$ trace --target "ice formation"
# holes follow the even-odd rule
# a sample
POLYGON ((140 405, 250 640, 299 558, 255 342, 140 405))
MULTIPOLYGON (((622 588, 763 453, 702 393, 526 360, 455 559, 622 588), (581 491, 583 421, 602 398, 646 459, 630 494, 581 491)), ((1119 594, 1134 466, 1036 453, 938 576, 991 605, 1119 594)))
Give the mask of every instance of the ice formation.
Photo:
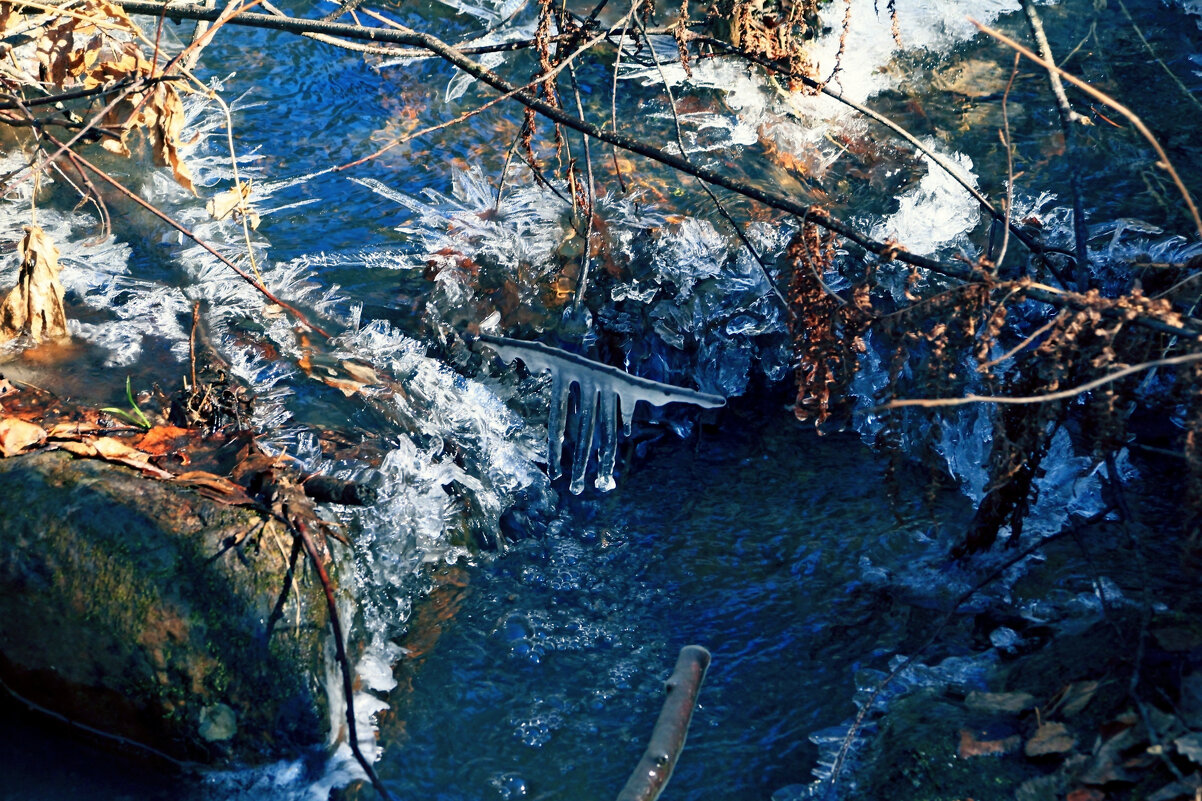
POLYGON ((629 436, 635 406, 640 400, 658 406, 676 402, 687 403, 706 408, 716 408, 725 405, 725 397, 672 386, 626 373, 612 366, 597 363, 566 351, 539 343, 483 335, 478 338, 498 353, 504 361, 522 360, 531 372, 552 372, 552 387, 548 418, 548 465, 551 479, 563 474, 560 463, 572 384, 578 388, 579 397, 572 441, 575 449, 570 488, 574 494, 582 493, 588 464, 594 449, 594 440, 599 432, 597 475, 593 484, 606 492, 615 486, 613 475, 616 453, 619 421, 629 436))

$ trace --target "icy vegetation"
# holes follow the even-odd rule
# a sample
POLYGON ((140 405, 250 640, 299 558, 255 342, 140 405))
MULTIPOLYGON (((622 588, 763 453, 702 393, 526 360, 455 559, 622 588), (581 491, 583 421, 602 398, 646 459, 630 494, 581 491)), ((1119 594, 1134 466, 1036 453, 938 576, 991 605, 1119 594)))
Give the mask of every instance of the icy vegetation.
POLYGON ((595 486, 605 492, 615 487, 613 474, 616 455, 619 423, 627 436, 630 436, 635 406, 640 400, 657 407, 670 403, 686 403, 705 408, 718 408, 726 403, 722 397, 671 386, 628 374, 610 366, 589 361, 575 354, 535 342, 528 342, 484 335, 479 339, 494 350, 507 362, 521 360, 531 372, 549 371, 553 376, 547 425, 548 437, 548 462, 550 478, 554 479, 563 474, 560 464, 572 386, 577 387, 576 426, 571 440, 575 449, 570 488, 575 495, 583 492, 585 474, 594 449, 598 449, 595 486))

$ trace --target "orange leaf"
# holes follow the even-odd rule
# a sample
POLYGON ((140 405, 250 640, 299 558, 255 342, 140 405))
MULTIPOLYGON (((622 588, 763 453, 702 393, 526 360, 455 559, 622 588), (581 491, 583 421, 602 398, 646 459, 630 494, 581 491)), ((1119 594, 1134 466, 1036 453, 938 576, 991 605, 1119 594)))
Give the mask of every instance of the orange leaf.
POLYGON ((2 418, 0 422, 0 452, 5 457, 13 456, 45 441, 46 433, 40 426, 15 418, 2 418))
POLYGON ((142 452, 158 456, 167 454, 182 449, 188 445, 194 433, 192 430, 169 425, 154 426, 148 431, 135 443, 135 447, 142 452))

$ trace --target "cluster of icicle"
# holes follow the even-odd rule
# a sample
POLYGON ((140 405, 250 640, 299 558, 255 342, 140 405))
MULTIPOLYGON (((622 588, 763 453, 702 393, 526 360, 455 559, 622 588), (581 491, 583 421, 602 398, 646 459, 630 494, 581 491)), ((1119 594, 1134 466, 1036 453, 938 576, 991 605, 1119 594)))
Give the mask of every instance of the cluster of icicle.
POLYGON ((520 359, 532 373, 551 371, 552 385, 547 425, 548 437, 548 468, 552 480, 562 475, 561 456, 568 419, 572 385, 578 387, 578 399, 571 442, 574 448, 570 489, 573 494, 580 494, 584 489, 587 470, 593 453, 597 451, 597 473, 593 484, 604 492, 613 489, 619 422, 628 437, 636 404, 641 400, 659 407, 674 402, 688 403, 704 408, 716 408, 725 405, 725 397, 673 386, 626 373, 618 369, 545 344, 484 335, 478 339, 494 350, 506 363, 520 359))

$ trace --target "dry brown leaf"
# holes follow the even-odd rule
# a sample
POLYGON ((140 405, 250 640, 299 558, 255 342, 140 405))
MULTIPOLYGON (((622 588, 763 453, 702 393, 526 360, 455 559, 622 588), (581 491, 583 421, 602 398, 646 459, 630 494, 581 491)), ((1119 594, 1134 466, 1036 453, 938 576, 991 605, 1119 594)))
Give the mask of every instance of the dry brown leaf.
POLYGON ((1057 722, 1047 722, 1040 726, 1035 733, 1026 743, 1025 752, 1028 757, 1067 753, 1075 747, 1077 741, 1064 724, 1057 722))
POLYGON ((70 421, 57 423, 46 432, 49 439, 77 439, 106 430, 104 426, 95 423, 70 421))
POLYGON ((18 252, 22 260, 16 285, 0 305, 0 342, 26 334, 36 341, 68 337, 63 300, 64 290, 58 278, 60 267, 58 263, 59 251, 40 227, 27 225, 25 237, 20 242, 18 252))
POLYGON ((314 375, 315 378, 340 391, 348 398, 362 391, 366 386, 366 384, 359 382, 333 376, 319 375, 314 375))
POLYGON ((147 121, 156 164, 170 167, 177 182, 182 186, 195 194, 195 189, 190 171, 180 154, 181 135, 185 120, 185 116, 180 98, 173 86, 164 83, 157 86, 155 96, 149 106, 154 115, 153 122, 147 121))
POLYGON ((59 444, 60 448, 79 456, 97 458, 133 467, 157 478, 166 479, 173 479, 174 475, 150 463, 148 455, 134 449, 111 437, 100 437, 98 438, 85 438, 78 441, 65 441, 59 444))
POLYGON ((354 379, 365 384, 372 384, 378 382, 379 378, 375 370, 369 365, 351 361, 345 360, 340 363, 341 367, 354 379))
POLYGON ((1060 712, 1065 716, 1074 716, 1083 710, 1093 698, 1101 684, 1097 680, 1071 683, 1065 695, 1060 712))
POLYGON ((218 194, 211 198, 206 204, 206 210, 214 219, 223 220, 232 214, 249 196, 252 189, 251 182, 247 181, 218 194))
POLYGON ((972 732, 966 729, 961 729, 959 733, 960 737, 958 752, 959 757, 963 759, 989 755, 997 756, 1013 752, 1021 745, 1021 737, 1014 735, 999 739, 991 740, 985 740, 977 739, 972 732))
POLYGON ((0 420, 0 452, 5 457, 14 456, 45 441, 47 434, 41 427, 17 418, 6 417, 0 420))
POLYGON ((135 444, 138 450, 148 454, 158 456, 167 454, 181 449, 188 445, 196 432, 192 430, 169 425, 160 425, 149 429, 135 444))
POLYGON ((195 488, 207 497, 231 505, 253 506, 257 504, 246 492, 242 486, 228 479, 206 471, 190 471, 175 477, 176 482, 195 488))

